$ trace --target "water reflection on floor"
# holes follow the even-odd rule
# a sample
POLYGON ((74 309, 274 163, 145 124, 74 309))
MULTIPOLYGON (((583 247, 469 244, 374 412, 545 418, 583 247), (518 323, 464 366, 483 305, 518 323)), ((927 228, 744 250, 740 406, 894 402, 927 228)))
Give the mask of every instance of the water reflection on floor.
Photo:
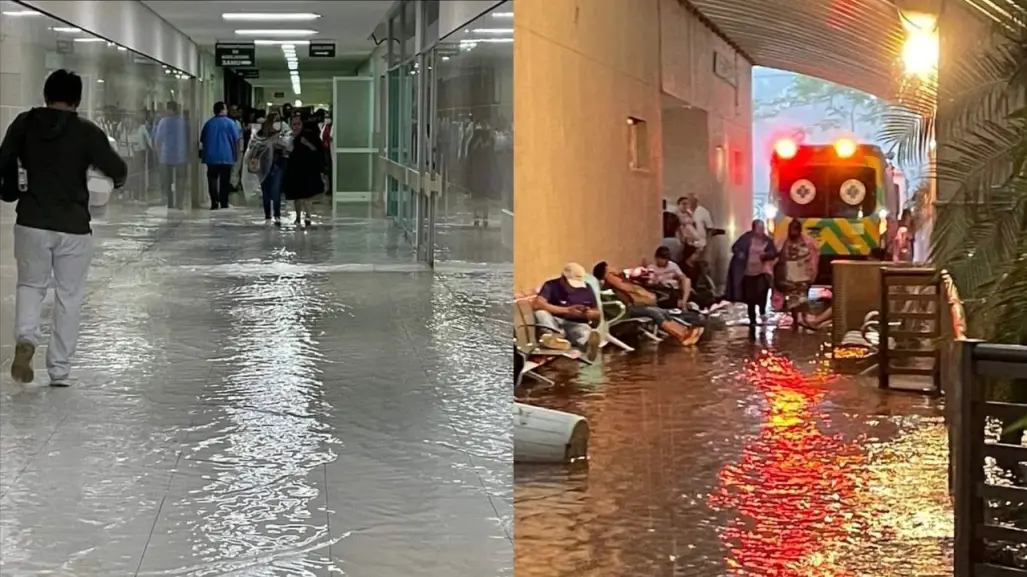
POLYGON ((946 437, 938 401, 910 394, 879 392, 871 381, 831 376, 820 359, 821 337, 781 331, 750 344, 744 329, 728 329, 692 353, 664 344, 630 354, 610 353, 596 366, 559 375, 569 385, 533 395, 530 402, 586 415, 593 431, 588 470, 529 466, 516 468, 515 511, 515 566, 518 577, 710 576, 783 577, 924 577, 951 574, 951 508, 947 493, 946 437), (793 362, 775 354, 751 365, 764 349, 787 351, 793 362))

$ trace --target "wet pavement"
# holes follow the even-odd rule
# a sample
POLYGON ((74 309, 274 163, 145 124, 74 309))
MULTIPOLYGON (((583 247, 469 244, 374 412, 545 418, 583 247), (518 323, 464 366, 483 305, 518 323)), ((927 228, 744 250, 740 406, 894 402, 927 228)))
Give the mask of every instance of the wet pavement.
POLYGON ((508 311, 512 277, 508 267, 442 263, 435 274, 418 264, 392 227, 381 221, 342 219, 302 231, 265 228, 254 208, 186 215, 161 209, 113 211, 95 225, 97 248, 71 389, 16 385, 9 378, 14 291, 10 210, 0 217, 0 369, 0 572, 4 577, 162 575, 349 576, 511 575, 512 535, 508 311))
POLYGON ((673 344, 645 345, 633 354, 607 352, 596 366, 557 373, 568 384, 558 389, 533 393, 529 402, 586 415, 592 428, 589 466, 573 468, 517 466, 515 478, 515 564, 518 577, 678 577, 933 577, 951 574, 952 509, 947 492, 947 442, 940 406, 934 399, 907 393, 881 393, 870 380, 831 376, 821 356, 821 337, 772 330, 757 343, 749 343, 745 327, 720 331, 694 351, 675 349, 673 344), (789 351, 790 360, 776 354, 763 355, 765 350, 789 351))

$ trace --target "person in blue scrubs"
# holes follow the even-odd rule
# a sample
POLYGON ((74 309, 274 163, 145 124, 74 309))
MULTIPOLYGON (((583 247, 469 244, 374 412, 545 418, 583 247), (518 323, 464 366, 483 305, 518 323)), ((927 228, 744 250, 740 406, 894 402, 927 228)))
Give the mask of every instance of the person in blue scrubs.
POLYGON ((213 108, 214 116, 207 121, 202 128, 200 140, 202 161, 207 167, 208 192, 211 200, 211 210, 228 207, 232 173, 238 157, 241 132, 237 123, 227 116, 227 108, 224 102, 218 101, 213 108))
POLYGON ((178 103, 170 100, 166 105, 166 115, 160 119, 155 127, 151 138, 157 157, 159 166, 161 186, 169 209, 181 209, 186 195, 185 190, 187 178, 188 146, 188 121, 180 112, 178 103))

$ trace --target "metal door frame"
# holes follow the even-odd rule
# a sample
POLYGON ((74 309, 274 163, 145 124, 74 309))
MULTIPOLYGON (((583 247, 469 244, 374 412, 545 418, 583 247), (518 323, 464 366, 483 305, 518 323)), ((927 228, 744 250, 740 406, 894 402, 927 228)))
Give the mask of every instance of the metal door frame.
POLYGON ((373 76, 350 76, 346 77, 333 77, 332 85, 333 93, 332 99, 333 113, 337 116, 342 109, 338 106, 338 82, 359 82, 366 83, 370 92, 368 103, 369 110, 367 111, 368 147, 353 148, 337 146, 337 135, 333 130, 332 141, 333 166, 332 175, 332 212, 333 220, 336 216, 339 199, 338 180, 340 171, 336 165, 339 154, 362 154, 367 156, 369 165, 368 169, 371 180, 367 191, 347 191, 347 194, 358 194, 365 193, 369 196, 365 202, 370 204, 374 202, 375 189, 374 179, 376 158, 381 151, 375 145, 375 130, 376 126, 375 117, 377 85, 377 79, 373 76))

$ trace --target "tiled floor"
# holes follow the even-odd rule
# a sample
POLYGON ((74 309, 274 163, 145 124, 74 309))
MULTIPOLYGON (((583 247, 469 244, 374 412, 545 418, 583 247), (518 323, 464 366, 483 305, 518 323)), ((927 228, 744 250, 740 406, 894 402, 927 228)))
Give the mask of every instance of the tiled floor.
POLYGON ((415 577, 512 575, 509 358, 505 337, 511 280, 509 267, 439 266, 434 273, 421 267, 386 222, 357 219, 323 222, 306 231, 266 229, 251 209, 169 215, 164 209, 114 211, 95 225, 97 246, 72 389, 17 385, 9 379, 14 287, 10 210, 5 207, 0 223, 0 504, 0 572, 4 577, 170 575, 415 577))

